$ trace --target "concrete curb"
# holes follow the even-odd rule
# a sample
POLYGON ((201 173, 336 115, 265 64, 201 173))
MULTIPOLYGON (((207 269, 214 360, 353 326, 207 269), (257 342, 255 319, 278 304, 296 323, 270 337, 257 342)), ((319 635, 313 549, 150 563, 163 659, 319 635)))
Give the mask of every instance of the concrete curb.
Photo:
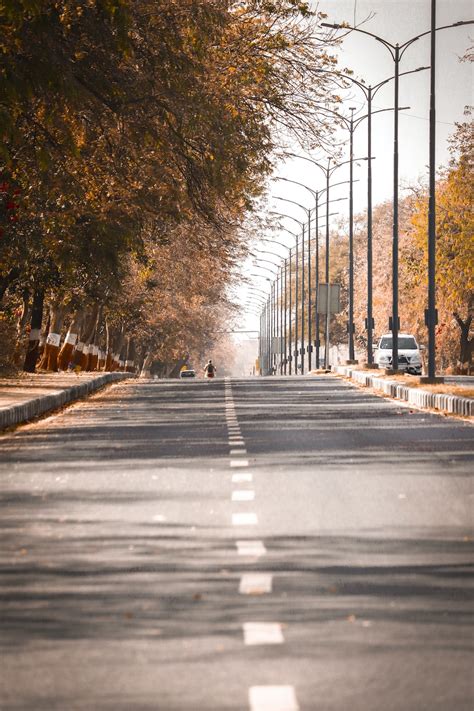
POLYGON ((334 366, 331 372, 348 377, 360 385, 378 390, 391 397, 403 400, 414 406, 425 409, 434 409, 451 414, 455 414, 463 416, 474 416, 474 399, 446 393, 435 393, 419 388, 412 388, 391 380, 372 375, 366 371, 353 369, 346 366, 334 366))
POLYGON ((108 384, 136 377, 131 373, 113 372, 93 377, 83 382, 78 382, 72 386, 59 389, 55 392, 38 396, 17 405, 11 405, 0 409, 0 430, 12 426, 23 423, 50 411, 82 398, 98 390, 108 384))

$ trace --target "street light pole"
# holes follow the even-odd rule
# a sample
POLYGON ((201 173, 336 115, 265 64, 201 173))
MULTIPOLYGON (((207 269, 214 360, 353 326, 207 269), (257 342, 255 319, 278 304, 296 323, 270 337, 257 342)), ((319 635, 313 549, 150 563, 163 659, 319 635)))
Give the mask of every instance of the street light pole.
MULTIPOLYGON (((373 310, 373 249, 372 242, 373 238, 372 201, 372 108, 372 102, 373 98, 382 87, 396 77, 392 76, 374 85, 366 85, 353 77, 342 72, 333 72, 324 70, 320 70, 321 73, 332 74, 349 81, 363 92, 367 102, 367 116, 368 126, 367 149, 367 156, 369 157, 367 169, 367 249, 367 308, 366 319, 367 341, 367 363, 369 367, 373 365, 373 331, 374 327, 373 310)), ((399 74, 400 77, 419 72, 429 68, 424 66, 405 72, 399 74)), ((358 125, 362 119, 356 121, 358 125)), ((373 113, 379 113, 379 111, 373 113)))
POLYGON ((290 248, 289 253, 289 309, 288 313, 289 325, 289 349, 287 352, 287 356, 289 361, 288 365, 289 375, 292 376, 292 268, 291 264, 292 256, 292 248, 290 248))
POLYGON ((436 182, 435 178, 436 160, 436 47, 436 0, 431 0, 431 42, 430 103, 429 128, 429 201, 428 224, 428 306, 425 319, 428 330, 428 379, 434 381, 436 377, 436 326, 437 322, 436 299, 436 182))
MULTIPOLYGON (((355 107, 350 107, 351 116, 349 129, 350 135, 349 161, 350 173, 349 220, 349 289, 348 318, 349 340, 348 338, 349 348, 349 361, 354 362, 355 358, 354 339, 354 255, 353 232, 353 147, 354 125, 354 115, 355 107)), ((369 153, 369 163, 371 157, 369 153)))
POLYGON ((329 284, 330 278, 329 272, 330 256, 330 244, 329 221, 329 209, 330 179, 331 172, 330 168, 331 160, 329 156, 326 174, 326 196, 327 200, 326 207, 326 239, 325 270, 325 276, 327 288, 327 294, 325 336, 325 369, 328 370, 329 360, 329 349, 330 327, 330 288, 329 284))
MULTIPOLYGON (((324 166, 316 160, 290 153, 288 155, 307 160, 317 166, 323 173, 326 179, 326 186, 323 191, 326 192, 326 247, 325 270, 325 275, 328 291, 325 332, 325 367, 327 368, 329 364, 329 332, 330 322, 329 299, 329 262, 330 258, 329 231, 329 214, 330 188, 335 186, 330 186, 330 177, 338 168, 351 162, 350 160, 343 161, 339 163, 335 164, 331 167, 331 157, 329 157, 327 167, 324 166)), ((336 113, 344 122, 348 120, 336 113)), ((368 158, 359 158, 355 160, 365 160, 368 158)), ((352 181, 343 181, 345 183, 352 181)), ((337 182, 335 185, 341 184, 337 182)))
MULTIPOLYGON (((369 36, 376 40, 388 50, 394 62, 395 67, 394 86, 394 147, 393 170, 393 222, 392 245, 392 316, 390 325, 392 333, 392 370, 398 371, 398 333, 399 329, 398 288, 398 245, 399 241, 398 206, 398 182, 399 162, 398 139, 399 68, 400 62, 407 49, 416 41, 429 34, 433 40, 435 32, 445 29, 472 24, 474 24, 474 20, 462 21, 436 28, 433 19, 433 0, 432 1, 432 16, 431 29, 409 39, 402 44, 393 44, 387 40, 371 32, 345 24, 329 23, 321 23, 322 26, 334 29, 345 29, 369 36)), ((430 283, 429 300, 432 304, 433 314, 430 310, 430 314, 436 321, 435 308, 435 297, 434 286, 430 283)), ((435 351, 435 327, 434 324, 429 332, 431 350, 435 351)), ((433 259, 431 266, 433 273, 429 272, 434 282, 435 276, 435 262, 433 259)), ((432 43, 432 60, 436 58, 432 43)), ((432 119, 430 110, 430 129, 432 119)), ((435 74, 432 66, 431 73, 435 74)))
POLYGON ((374 327, 373 312, 373 283, 372 279, 373 273, 373 235, 372 206, 372 162, 371 158, 372 154, 372 87, 369 87, 367 94, 368 112, 368 145, 367 154, 369 158, 367 168, 368 172, 367 179, 367 326, 367 363, 370 368, 373 364, 373 331, 374 327))
POLYGON ((399 321, 398 288, 398 277, 399 261, 398 254, 399 232, 398 187, 399 165, 398 128, 399 78, 400 47, 397 43, 394 49, 395 72, 394 89, 394 145, 393 168, 393 220, 392 243, 392 357, 392 369, 398 372, 398 335, 400 327, 399 321))
MULTIPOLYGON (((319 368, 319 316, 316 304, 317 292, 319 281, 319 243, 318 238, 319 222, 319 196, 326 190, 316 191, 301 182, 275 175, 274 179, 283 181, 297 185, 309 191, 313 197, 315 202, 314 208, 316 229, 314 241, 315 243, 315 334, 316 336, 314 345, 316 350, 316 367, 319 368)), ((312 352, 313 348, 312 329, 312 295, 311 272, 311 244, 313 240, 311 238, 311 209, 308 213, 307 265, 308 293, 308 307, 307 311, 308 323, 308 371, 312 370, 312 352)), ((347 198, 338 198, 330 202, 340 201, 347 198)), ((335 185, 343 184, 350 181, 344 181, 335 185)), ((304 263, 301 270, 304 272, 304 263)), ((301 207, 305 208, 297 203, 301 207)))
POLYGON ((271 358, 271 333, 272 311, 272 287, 270 290, 268 305, 267 322, 267 361, 266 374, 268 375, 270 370, 271 358))
MULTIPOLYGON (((295 295, 296 306, 295 315, 295 354, 298 346, 298 300, 299 278, 299 260, 298 239, 298 235, 286 229, 295 239, 295 260, 296 264, 295 285, 296 290, 295 295)), ((304 238, 304 223, 292 216, 285 213, 281 213, 276 211, 270 211, 270 214, 290 219, 297 223, 301 230, 304 238)), ((295 374, 298 374, 298 359, 296 354, 295 370, 295 374)), ((293 353, 290 353, 290 373, 291 375, 293 353)), ((283 198, 278 198, 292 203, 294 201, 288 201, 283 198)), ((291 261, 290 263, 290 278, 291 276, 291 261)), ((290 286, 290 296, 291 294, 291 284, 290 286)))
MULTIPOLYGON (((341 119, 349 132, 350 156, 348 161, 350 168, 349 217, 349 278, 348 301, 348 363, 355 363, 354 335, 355 331, 354 322, 354 255, 353 232, 353 165, 354 161, 353 152, 353 137, 355 129, 367 118, 369 122, 369 133, 368 144, 371 148, 372 90, 368 90, 359 82, 354 80, 355 84, 362 88, 367 98, 370 94, 369 113, 354 121, 354 114, 355 108, 350 107, 351 115, 349 119, 329 109, 325 110, 341 119)), ((396 97, 395 111, 397 115, 395 125, 395 131, 397 138, 396 150, 397 160, 397 190, 398 188, 398 113, 401 109, 398 105, 398 89, 396 97)), ((368 178, 368 191, 372 192, 372 172, 371 169, 368 178)), ((398 236, 398 208, 394 218, 394 224, 396 223, 396 232, 398 236)), ((370 165, 373 159, 370 151, 366 158, 356 160, 367 160, 370 165)), ((376 86, 377 90, 393 78, 382 81, 376 86)), ((394 110, 390 108, 378 110, 372 113, 379 113, 394 110)), ((397 256, 397 280, 398 278, 398 241, 396 250, 397 256)), ((372 235, 370 234, 368 241, 372 251, 372 235)), ((398 87, 398 73, 393 77, 398 87)), ((372 217, 370 213, 370 225, 372 225, 372 217)), ((420 68, 412 71, 419 71, 425 68, 420 68)), ((373 287, 370 282, 370 292, 373 287)), ((398 281, 396 287, 398 295, 398 281)), ((410 107, 401 107, 405 109, 410 107)))
MULTIPOLYGON (((307 269, 308 291, 308 308, 307 312, 308 324, 308 371, 310 371, 312 367, 312 352, 313 348, 312 343, 312 310, 311 287, 311 218, 310 211, 308 211, 307 216, 308 223, 307 228, 307 253, 308 265, 307 269)), ((311 193, 311 194, 315 199, 315 208, 317 213, 317 207, 318 193, 302 183, 286 178, 278 176, 275 176, 274 180, 281 180, 301 186, 311 193)), ((304 276, 304 251, 303 256, 302 272, 304 276)), ((303 281, 303 305, 304 303, 304 279, 303 281)), ((304 348, 304 336, 303 338, 303 350, 304 348)), ((316 250, 317 248, 317 239, 316 241, 316 250)), ((304 355, 303 357, 303 364, 304 362, 304 355)))
MULTIPOLYGON (((298 341, 296 338, 296 351, 298 351, 301 356, 301 374, 304 375, 305 351, 305 273, 304 264, 305 242, 305 225, 303 222, 302 225, 301 256, 302 261, 301 278, 301 287, 302 291, 301 298, 301 348, 298 349, 298 341)), ((310 229, 311 211, 303 205, 295 201, 285 198, 277 196, 273 196, 274 199, 279 200, 293 204, 301 208, 306 213, 308 229, 308 241, 310 238, 310 229)), ((298 297, 297 295, 296 304, 296 317, 298 320, 298 297)), ((297 270, 297 282, 296 286, 297 294, 298 296, 298 268, 297 270)), ((298 374, 298 356, 296 356, 297 360, 296 365, 296 374, 298 374)))
MULTIPOLYGON (((284 293, 285 297, 284 302, 284 318, 283 341, 283 364, 284 374, 287 375, 287 267, 288 257, 284 261, 284 293)), ((290 256, 291 254, 291 247, 290 249, 290 256)))
MULTIPOLYGON (((296 268, 295 283, 295 351, 294 349, 295 364, 294 369, 295 375, 298 375, 298 326, 299 322, 298 315, 298 308, 299 286, 299 258, 298 241, 298 237, 296 238, 295 253, 296 268)), ((304 232, 303 235, 304 238, 304 232)))

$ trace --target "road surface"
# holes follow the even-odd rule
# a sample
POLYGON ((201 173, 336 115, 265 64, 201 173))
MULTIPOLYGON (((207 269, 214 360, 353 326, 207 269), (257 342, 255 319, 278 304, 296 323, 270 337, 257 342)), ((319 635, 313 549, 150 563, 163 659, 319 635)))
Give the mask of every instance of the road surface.
POLYGON ((473 426, 459 420, 424 413, 369 394, 331 376, 316 377, 136 382, 118 385, 62 412, 1 437, 0 490, 1 503, 0 704, 1 710, 181 711, 472 711, 474 700, 472 680, 472 522, 473 426))

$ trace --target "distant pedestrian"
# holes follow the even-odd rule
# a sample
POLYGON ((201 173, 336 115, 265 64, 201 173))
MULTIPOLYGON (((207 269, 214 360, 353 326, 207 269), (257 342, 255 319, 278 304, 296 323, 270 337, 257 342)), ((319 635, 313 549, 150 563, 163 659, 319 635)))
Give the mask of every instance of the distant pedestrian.
POLYGON ((206 378, 214 378, 217 371, 214 365, 213 364, 211 359, 210 358, 204 369, 204 374, 206 378))

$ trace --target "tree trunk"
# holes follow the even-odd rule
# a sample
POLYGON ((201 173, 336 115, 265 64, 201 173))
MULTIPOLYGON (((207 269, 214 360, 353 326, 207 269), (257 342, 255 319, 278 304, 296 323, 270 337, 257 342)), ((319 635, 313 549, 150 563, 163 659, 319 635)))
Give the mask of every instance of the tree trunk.
POLYGON ((24 289, 22 292, 22 307, 20 315, 17 324, 18 336, 20 340, 23 337, 25 328, 31 315, 30 302, 30 297, 31 295, 29 289, 24 289))
POLYGON ((464 322, 458 313, 454 313, 453 315, 460 329, 460 350, 458 366, 459 372, 462 374, 470 374, 473 350, 474 350, 474 338, 470 338, 470 330, 473 317, 471 312, 464 322))
POLYGON ((33 301, 30 328, 29 339, 23 369, 26 372, 34 373, 36 369, 36 364, 38 359, 42 320, 43 318, 44 291, 36 289, 34 294, 33 301))
POLYGON ((58 365, 61 370, 66 370, 70 364, 72 366, 72 358, 75 347, 78 341, 81 326, 84 316, 83 311, 79 310, 74 315, 65 338, 58 357, 58 365))
POLYGON ((98 364, 97 368, 100 372, 105 370, 106 356, 106 352, 104 350, 100 349, 99 349, 98 360, 98 364))
POLYGON ((26 335, 25 330, 31 315, 30 302, 30 293, 29 289, 24 289, 22 292, 22 305, 21 312, 17 321, 17 335, 18 333, 17 341, 13 358, 15 364, 19 366, 21 362, 25 336, 26 335))
POLYGON ((87 370, 91 372, 97 370, 99 349, 97 345, 93 343, 89 347, 89 358, 88 363, 87 370))
POLYGON ((96 330, 99 311, 99 306, 96 302, 93 306, 89 316, 85 317, 83 321, 83 326, 81 335, 81 339, 77 343, 72 357, 74 368, 78 370, 86 370, 88 366, 89 356, 89 344, 91 341, 96 330))
POLYGON ((50 312, 50 328, 47 337, 41 367, 49 371, 58 372, 58 357, 60 349, 60 335, 66 311, 66 306, 59 304, 52 304, 50 312))
POLYGON ((44 327, 40 334, 39 349, 39 353, 38 357, 39 361, 37 368, 41 369, 44 354, 46 343, 47 336, 50 330, 51 316, 50 312, 48 310, 48 314, 45 326, 44 327))
POLYGON ((110 371, 111 361, 111 340, 110 329, 109 324, 107 319, 105 319, 105 346, 104 359, 103 370, 107 372, 110 371))
POLYGON ((146 355, 140 373, 140 378, 151 378, 151 368, 153 361, 153 352, 149 351, 146 355))
POLYGON ((110 352, 111 350, 110 370, 115 371, 120 370, 120 364, 121 352, 123 347, 124 339, 124 327, 122 323, 119 331, 114 336, 111 340, 111 345, 110 352))
POLYGON ((96 321, 95 324, 95 328, 89 342, 89 357, 87 367, 86 369, 91 372, 96 371, 98 367, 98 362, 99 348, 97 344, 99 340, 99 333, 103 310, 103 306, 101 304, 98 308, 96 321))
POLYGON ((135 342, 133 338, 128 338, 127 349, 125 365, 125 370, 132 373, 135 372, 135 342))

